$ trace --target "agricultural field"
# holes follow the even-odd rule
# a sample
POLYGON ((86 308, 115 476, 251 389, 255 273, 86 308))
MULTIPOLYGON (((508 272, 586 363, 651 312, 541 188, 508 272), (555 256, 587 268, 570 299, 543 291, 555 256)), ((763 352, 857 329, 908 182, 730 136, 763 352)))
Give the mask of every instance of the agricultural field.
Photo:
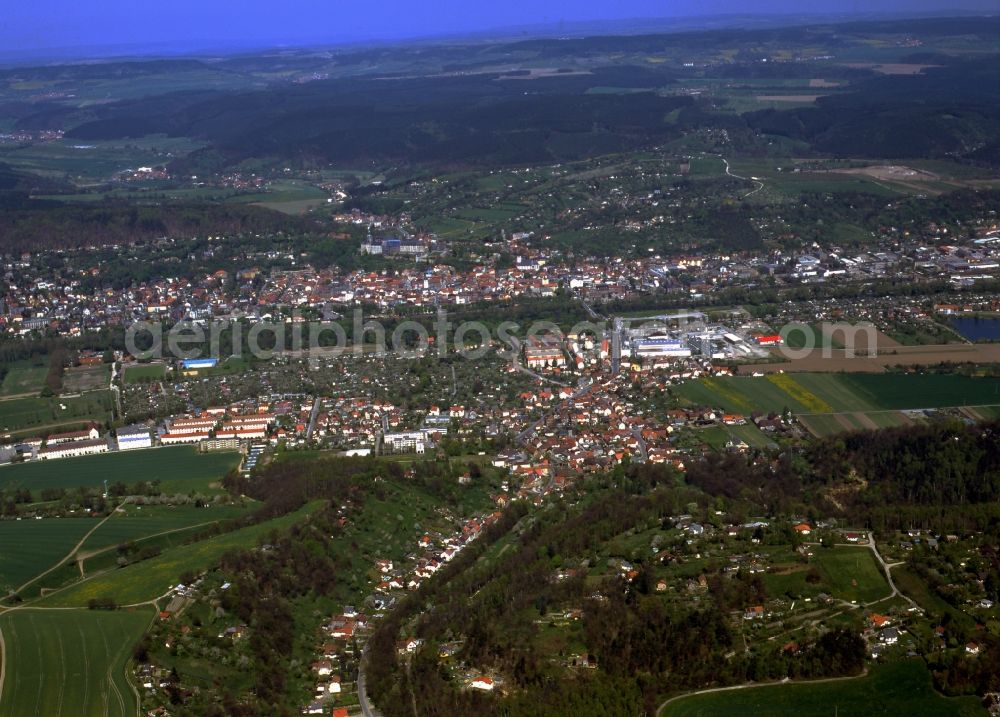
POLYGON ((49 518, 41 520, 0 520, 0 593, 4 594, 16 589, 59 561, 72 551, 73 547, 92 529, 98 524, 98 518, 49 518))
POLYGON ((125 673, 132 650, 154 617, 153 610, 102 612, 85 610, 67 611, 47 611, 19 609, 0 615, 0 633, 3 637, 4 665, 0 715, 43 715, 50 717, 132 717, 138 713, 138 696, 125 673))
POLYGON ((128 365, 124 369, 123 379, 126 384, 135 383, 148 380, 162 380, 166 372, 166 365, 161 363, 137 363, 128 365))
POLYGON ((825 682, 760 686, 749 689, 737 689, 684 697, 670 703, 658 713, 660 717, 742 717, 746 714, 770 717, 800 717, 804 715, 831 715, 835 713, 841 717, 869 717, 876 714, 886 717, 985 717, 986 712, 976 697, 946 698, 933 691, 929 673, 921 660, 908 660, 889 664, 872 666, 868 675, 858 678, 825 682))
POLYGON ((454 214, 459 218, 474 221, 497 222, 508 221, 514 217, 523 213, 528 209, 524 205, 512 203, 507 203, 491 207, 470 206, 459 210, 454 214))
POLYGON ((295 512, 278 518, 217 536, 192 544, 175 547, 156 557, 121 568, 102 573, 50 594, 41 600, 38 605, 48 607, 85 607, 92 598, 111 598, 122 605, 132 605, 154 600, 165 593, 186 572, 198 573, 211 567, 229 550, 251 547, 272 530, 286 528, 304 519, 317 505, 310 504, 295 512))
POLYGON ((967 408, 963 409, 965 413, 975 420, 992 420, 1000 417, 1000 405, 986 405, 982 406, 977 406, 973 408, 967 408))
POLYGON ((815 548, 812 561, 822 576, 824 584, 829 587, 829 593, 832 598, 863 603, 873 602, 890 596, 891 590, 880 567, 869 549, 862 547, 815 548))
POLYGON ((81 547, 81 553, 88 553, 119 545, 127 541, 137 541, 149 536, 217 522, 245 515, 256 506, 252 503, 245 504, 197 507, 190 505, 141 505, 128 504, 119 509, 89 537, 81 547))
POLYGON ((678 395, 691 404, 721 408, 728 412, 748 414, 753 411, 780 413, 789 409, 816 435, 828 435, 845 431, 869 429, 907 424, 912 420, 900 411, 970 405, 984 411, 984 415, 993 415, 989 405, 1000 404, 1000 379, 928 374, 872 374, 776 373, 761 377, 727 377, 700 379, 687 382, 676 389, 678 395))
POLYGON ((74 488, 82 486, 99 487, 106 480, 113 482, 121 481, 130 484, 140 481, 159 481, 164 492, 215 492, 211 484, 221 480, 227 472, 238 465, 239 454, 231 451, 200 454, 193 446, 167 446, 155 448, 34 462, 0 467, 0 489, 25 488, 35 491, 47 488, 74 488))
MULTIPOLYGON (((755 176, 766 184, 761 199, 780 200, 781 196, 796 197, 803 192, 827 192, 860 191, 888 196, 895 194, 936 194, 961 188, 987 184, 993 179, 988 172, 947 161, 914 159, 901 164, 873 163, 863 166, 852 166, 841 161, 812 162, 807 166, 784 157, 772 159, 738 158, 731 160, 732 173, 742 176, 755 176)), ((797 95, 804 99, 811 90, 801 84, 787 86, 786 103, 776 99, 765 99, 768 95, 734 97, 736 104, 748 106, 751 101, 778 108, 792 106, 797 95)))
POLYGON ((0 386, 0 397, 17 396, 27 394, 36 394, 43 388, 48 371, 48 365, 44 362, 36 365, 26 362, 22 362, 10 366, 0 386))
POLYGON ((103 423, 111 419, 112 401, 109 390, 91 392, 85 395, 47 398, 33 397, 16 398, 0 401, 0 432, 25 435, 41 435, 45 433, 68 429, 68 427, 91 421, 103 423))
POLYGON ((868 412, 847 412, 824 414, 801 415, 797 417, 805 428, 816 437, 822 437, 845 432, 911 425, 915 419, 901 411, 870 411, 868 412))

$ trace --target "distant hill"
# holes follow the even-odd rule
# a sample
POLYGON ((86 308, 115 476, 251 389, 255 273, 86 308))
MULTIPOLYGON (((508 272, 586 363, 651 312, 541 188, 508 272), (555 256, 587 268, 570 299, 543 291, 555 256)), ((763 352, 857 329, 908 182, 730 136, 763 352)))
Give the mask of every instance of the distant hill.
POLYGON ((833 24, 828 22, 747 30, 727 28, 665 34, 613 35, 440 45, 420 44, 250 54, 211 60, 185 59, 111 62, 0 71, 0 81, 43 84, 50 90, 34 102, 12 101, 0 111, 23 130, 66 128, 70 138, 88 141, 142 137, 153 134, 195 138, 209 146, 198 153, 175 161, 174 169, 211 171, 256 158, 310 167, 330 164, 452 167, 518 165, 569 160, 648 147, 672 141, 697 128, 723 128, 747 138, 756 133, 788 137, 808 144, 816 155, 887 157, 948 157, 994 163, 999 155, 996 137, 1000 136, 1000 56, 986 53, 1000 51, 1000 18, 938 18, 833 24), (808 89, 787 109, 756 109, 754 94, 758 86, 768 98, 794 88, 822 87, 814 104, 808 89), (109 96, 129 97, 111 102, 75 102, 73 87, 107 81, 109 96), (911 74, 879 74, 879 62, 912 64, 911 74), (145 83, 162 90, 144 92, 145 83))

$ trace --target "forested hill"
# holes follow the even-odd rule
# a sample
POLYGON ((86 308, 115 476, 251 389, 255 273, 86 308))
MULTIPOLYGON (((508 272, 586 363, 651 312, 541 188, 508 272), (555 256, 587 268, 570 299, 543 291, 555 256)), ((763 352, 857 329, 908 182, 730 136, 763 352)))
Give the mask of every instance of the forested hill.
POLYGON ((305 231, 314 226, 309 220, 287 216, 267 208, 235 204, 188 203, 184 204, 138 205, 121 202, 110 202, 99 204, 66 204, 58 202, 29 200, 23 194, 0 194, 0 253, 126 244, 166 237, 187 237, 248 232, 305 231))
MULTIPOLYGON (((914 76, 883 76, 857 80, 849 91, 820 98, 812 107, 764 110, 737 115, 719 112, 690 96, 665 96, 650 89, 675 84, 677 71, 618 65, 530 80, 532 93, 525 93, 519 82, 494 75, 398 78, 348 78, 240 93, 182 93, 101 107, 95 118, 72 129, 69 136, 87 141, 157 134, 196 137, 211 144, 199 153, 230 164, 252 157, 286 158, 302 163, 401 162, 444 165, 515 164, 568 160, 649 146, 675 139, 687 128, 699 126, 783 136, 810 144, 814 152, 844 157, 960 157, 987 162, 998 160, 1000 63, 992 57, 934 66, 914 76), (601 86, 629 90, 612 94, 592 93, 601 86)), ((761 65, 750 63, 725 68, 728 75, 760 72, 761 65)), ((782 77, 796 71, 780 68, 782 77)))
POLYGON ((972 425, 948 422, 886 429, 874 432, 861 432, 817 442, 809 452, 818 478, 827 483, 860 479, 868 484, 859 498, 870 505, 955 505, 989 503, 1000 500, 1000 422, 972 425))
POLYGON ((982 529, 990 520, 1000 496, 1000 421, 971 426, 954 419, 939 422, 853 433, 815 441, 804 455, 787 453, 766 460, 735 454, 709 456, 688 466, 687 481, 712 495, 719 495, 776 514, 814 511, 863 519, 878 528, 905 528, 929 523, 939 527, 982 529))
POLYGON ((31 192, 52 192, 63 191, 71 188, 69 184, 50 178, 18 170, 5 163, 0 162, 0 206, 9 206, 10 202, 4 200, 2 193, 18 193, 22 195, 31 192))
POLYGON ((850 631, 838 629, 802 643, 804 656, 792 659, 778 642, 751 653, 728 617, 731 611, 761 602, 766 595, 761 581, 741 572, 738 576, 711 575, 706 597, 668 606, 657 586, 658 555, 636 562, 632 579, 611 573, 602 578, 589 573, 605 564, 599 558, 623 534, 641 533, 645 527, 670 525, 669 515, 691 508, 703 509, 711 498, 678 485, 671 469, 660 466, 634 466, 618 472, 617 480, 624 489, 590 486, 591 496, 576 505, 554 504, 541 516, 529 516, 524 505, 516 502, 481 538, 387 616, 369 642, 368 683, 370 692, 386 717, 420 715, 561 717, 565 715, 654 715, 664 691, 699 688, 752 680, 857 675, 864 665, 863 641, 850 631), (458 680, 442 666, 438 651, 445 645, 455 646, 454 662, 482 667, 505 676, 504 696, 489 697, 474 690, 456 689, 458 680), (424 642, 409 661, 395 649, 400 631, 411 631, 424 642), (563 666, 580 660, 596 670, 564 670, 563 666), (571 632, 572 639, 551 637, 564 629, 571 632), (560 616, 577 613, 578 617, 561 621, 560 616))
POLYGON ((947 158, 989 163, 1000 162, 1000 68, 997 56, 1000 21, 995 18, 948 18, 932 20, 808 25, 804 26, 446 45, 422 45, 273 53, 208 60, 161 60, 18 69, 0 72, 0 100, 4 83, 45 82, 55 93, 30 103, 9 92, 0 112, 20 130, 64 129, 68 137, 89 142, 160 134, 194 139, 204 147, 173 167, 179 171, 198 167, 200 172, 233 166, 249 158, 265 158, 303 166, 384 164, 447 167, 512 165, 571 160, 669 143, 695 128, 725 130, 735 150, 759 149, 760 135, 789 138, 803 154, 882 158, 947 158), (109 102, 76 104, 68 98, 89 82, 110 82, 109 102), (763 110, 760 100, 774 94, 785 103, 763 110), (907 32, 919 37, 920 45, 899 44, 907 32), (808 94, 787 94, 796 86, 808 94))
POLYGON ((889 158, 963 156, 989 162, 1000 162, 1000 69, 1000 58, 993 57, 959 62, 952 58, 927 58, 947 65, 930 67, 914 76, 882 76, 860 81, 852 92, 818 98, 814 106, 783 110, 764 110, 746 114, 745 118, 752 129, 807 142, 816 150, 838 156, 864 156, 889 158))
POLYGON ((202 154, 220 153, 230 164, 251 157, 278 157, 294 159, 308 166, 314 162, 402 161, 433 164, 530 163, 577 158, 635 148, 680 136, 680 126, 664 122, 665 115, 694 106, 691 97, 664 97, 646 90, 630 94, 588 94, 588 88, 597 85, 642 90, 673 79, 640 67, 607 67, 580 74, 531 80, 531 94, 516 80, 503 81, 500 75, 392 79, 384 78, 356 78, 322 81, 251 92, 221 93, 206 98, 203 93, 177 94, 159 99, 125 102, 97 110, 98 118, 72 129, 70 136, 86 141, 157 134, 198 137, 212 143, 202 154))

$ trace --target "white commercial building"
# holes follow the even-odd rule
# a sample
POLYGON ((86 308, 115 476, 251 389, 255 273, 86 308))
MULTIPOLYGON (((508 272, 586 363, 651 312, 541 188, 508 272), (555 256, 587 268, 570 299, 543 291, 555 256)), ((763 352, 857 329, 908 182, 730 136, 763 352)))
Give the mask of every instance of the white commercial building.
POLYGON ((383 448, 388 451, 394 453, 398 453, 415 452, 419 454, 424 453, 430 441, 429 435, 433 432, 428 429, 420 429, 422 430, 399 432, 388 432, 383 434, 383 448))
POLYGON ((668 357, 685 358, 691 356, 691 349, 678 340, 663 338, 646 338, 633 341, 633 354, 637 357, 668 357))
POLYGON ((150 429, 142 427, 124 427, 116 430, 118 450, 127 450, 152 447, 152 439, 150 429))
POLYGON ((79 440, 45 446, 38 451, 37 458, 42 460, 54 458, 73 457, 108 452, 108 442, 104 439, 94 439, 92 440, 79 440))

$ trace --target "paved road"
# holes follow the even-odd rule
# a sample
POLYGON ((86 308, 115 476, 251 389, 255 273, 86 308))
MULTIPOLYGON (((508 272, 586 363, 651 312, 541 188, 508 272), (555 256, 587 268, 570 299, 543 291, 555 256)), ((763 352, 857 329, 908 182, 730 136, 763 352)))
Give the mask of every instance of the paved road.
POLYGON ((623 326, 623 321, 621 317, 615 317, 611 337, 611 348, 612 374, 617 376, 620 371, 621 357, 621 341, 623 326))
POLYGON ((585 300, 583 298, 579 298, 580 303, 592 320, 603 320, 606 318, 594 310, 590 304, 585 300))
POLYGON ((113 414, 113 418, 120 418, 124 416, 122 409, 120 389, 115 382, 118 377, 117 364, 116 362, 112 362, 111 367, 112 368, 111 377, 109 383, 109 389, 114 394, 115 406, 117 409, 117 414, 113 414))
POLYGON ((308 441, 311 437, 314 430, 321 402, 321 398, 317 397, 314 402, 309 422, 306 433, 306 440, 308 441))
POLYGON ((646 443, 641 433, 641 429, 637 428, 633 428, 632 431, 633 435, 637 440, 640 454, 642 462, 644 463, 648 461, 648 452, 646 443))
POLYGON ((869 537, 868 546, 873 553, 877 561, 882 567, 888 583, 892 591, 891 597, 899 596, 909 603, 911 607, 918 608, 918 605, 909 597, 899 591, 893 580, 890 569, 877 549, 873 533, 869 532, 869 537))
POLYGON ((730 166, 728 160, 725 158, 721 158, 725 164, 725 172, 728 176, 746 181, 754 182, 759 185, 754 189, 743 196, 744 199, 760 191, 764 188, 764 183, 760 180, 748 177, 744 177, 739 175, 733 174, 730 170, 730 166))

